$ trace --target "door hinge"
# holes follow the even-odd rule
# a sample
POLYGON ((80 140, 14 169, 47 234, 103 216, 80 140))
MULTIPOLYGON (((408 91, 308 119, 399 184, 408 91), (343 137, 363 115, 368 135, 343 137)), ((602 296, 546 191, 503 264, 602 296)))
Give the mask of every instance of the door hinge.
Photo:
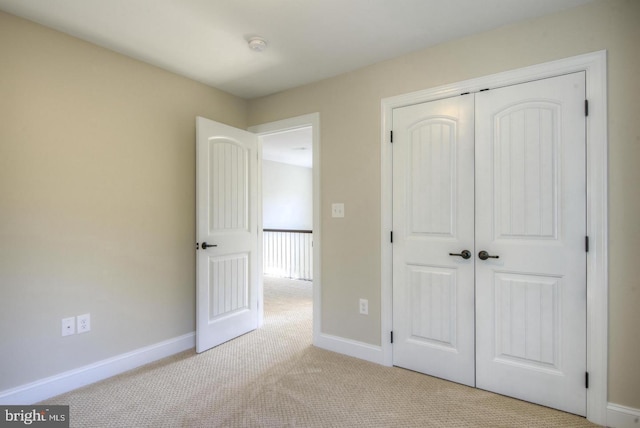
POLYGON ((588 389, 589 387, 589 372, 585 372, 585 388, 588 389))
POLYGON ((487 91, 491 89, 489 88, 483 88, 485 89, 480 89, 479 92, 487 91))
POLYGON ((391 331, 390 334, 390 343, 393 343, 393 331, 391 331))
POLYGON ((585 236, 585 251, 588 252, 589 252, 589 236, 585 236))
POLYGON ((589 114, 589 103, 587 99, 585 99, 585 105, 584 103, 585 109, 585 116, 588 116, 589 114))
POLYGON ((393 243, 393 231, 391 231, 390 234, 390 242, 393 243))
POLYGON ((391 129, 390 134, 390 143, 393 143, 393 132, 391 129))

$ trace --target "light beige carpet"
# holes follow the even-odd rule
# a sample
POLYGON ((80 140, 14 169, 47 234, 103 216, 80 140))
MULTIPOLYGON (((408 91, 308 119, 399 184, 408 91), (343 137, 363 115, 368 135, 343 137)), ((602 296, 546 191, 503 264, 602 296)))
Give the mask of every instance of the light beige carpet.
POLYGON ((265 327, 201 354, 189 351, 46 401, 50 404, 70 404, 72 427, 433 427, 594 427, 584 418, 397 368, 385 367, 316 348, 311 345, 311 286, 310 282, 265 278, 265 327))

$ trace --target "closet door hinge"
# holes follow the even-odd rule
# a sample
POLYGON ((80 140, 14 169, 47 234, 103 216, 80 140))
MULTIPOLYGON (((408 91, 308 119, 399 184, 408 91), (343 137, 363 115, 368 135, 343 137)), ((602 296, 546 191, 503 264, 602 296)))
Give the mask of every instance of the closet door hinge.
POLYGON ((391 331, 390 334, 390 343, 393 343, 393 331, 391 331))
POLYGON ((588 389, 589 387, 589 372, 585 372, 585 388, 588 389))
POLYGON ((589 116, 589 103, 587 99, 586 98, 584 103, 585 109, 585 116, 589 116))
POLYGON ((585 252, 589 252, 589 236, 585 236, 585 252))
POLYGON ((393 231, 391 231, 390 234, 390 243, 393 243, 393 231))
POLYGON ((393 143, 393 132, 391 129, 390 134, 390 143, 393 143))

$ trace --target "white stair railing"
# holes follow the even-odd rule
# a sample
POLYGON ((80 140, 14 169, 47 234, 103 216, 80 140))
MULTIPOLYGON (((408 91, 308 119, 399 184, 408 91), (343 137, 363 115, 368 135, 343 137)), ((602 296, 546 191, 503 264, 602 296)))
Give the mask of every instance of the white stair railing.
POLYGON ((313 242, 312 230, 263 229, 263 262, 264 274, 266 275, 305 280, 313 280, 313 256, 312 252, 313 242))

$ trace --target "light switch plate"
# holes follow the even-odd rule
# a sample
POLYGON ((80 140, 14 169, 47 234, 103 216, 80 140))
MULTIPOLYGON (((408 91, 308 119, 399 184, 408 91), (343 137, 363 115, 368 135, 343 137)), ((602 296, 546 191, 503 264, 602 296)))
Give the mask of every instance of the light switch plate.
POLYGON ((345 213, 344 208, 344 203, 333 203, 332 206, 332 217, 335 218, 343 218, 345 213))

